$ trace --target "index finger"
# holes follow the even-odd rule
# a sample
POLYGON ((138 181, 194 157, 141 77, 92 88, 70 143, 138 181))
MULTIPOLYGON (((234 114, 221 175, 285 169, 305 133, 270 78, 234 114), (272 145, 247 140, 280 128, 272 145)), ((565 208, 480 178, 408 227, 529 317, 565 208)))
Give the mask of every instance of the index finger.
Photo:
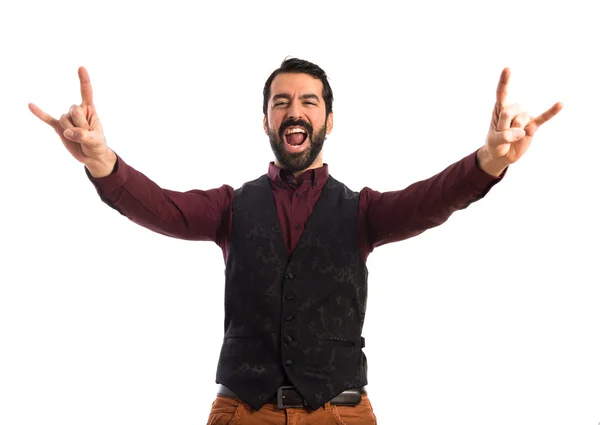
POLYGON ((92 88, 88 72, 84 67, 79 67, 78 73, 80 81, 80 85, 82 100, 82 105, 93 105, 93 95, 92 88))
POLYGON ((58 124, 58 120, 57 120, 50 115, 39 108, 39 107, 32 103, 29 103, 28 106, 31 112, 41 120, 46 123, 55 128, 58 124))
POLYGON ((496 95, 496 99, 498 104, 504 105, 507 97, 507 91, 508 83, 510 79, 511 72, 509 68, 504 68, 501 74, 497 88, 496 95))

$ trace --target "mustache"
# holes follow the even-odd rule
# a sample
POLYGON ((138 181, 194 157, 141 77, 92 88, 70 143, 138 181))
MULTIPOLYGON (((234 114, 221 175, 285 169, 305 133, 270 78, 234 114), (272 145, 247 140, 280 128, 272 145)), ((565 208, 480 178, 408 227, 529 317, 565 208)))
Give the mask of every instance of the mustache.
POLYGON ((304 120, 300 119, 290 119, 292 118, 286 120, 282 123, 280 127, 279 134, 280 139, 283 139, 285 131, 290 127, 303 127, 307 132, 307 136, 311 137, 313 133, 313 128, 310 123, 304 120))

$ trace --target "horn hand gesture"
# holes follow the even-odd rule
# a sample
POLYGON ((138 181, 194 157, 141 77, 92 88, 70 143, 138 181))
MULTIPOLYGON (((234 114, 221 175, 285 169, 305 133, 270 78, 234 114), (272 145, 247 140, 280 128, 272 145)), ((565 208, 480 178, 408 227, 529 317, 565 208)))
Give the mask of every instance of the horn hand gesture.
POLYGON ((554 117, 563 107, 562 103, 558 102, 539 116, 532 118, 516 104, 510 104, 506 103, 508 82, 510 78, 510 70, 506 67, 501 74, 496 93, 496 100, 485 146, 477 153, 480 166, 483 170, 493 175, 499 175, 509 165, 514 163, 521 158, 531 144, 534 135, 540 126, 554 117))
POLYGON ((82 101, 80 105, 72 105, 68 112, 62 115, 58 120, 31 103, 28 107, 34 115, 54 129, 69 152, 75 159, 87 166, 94 178, 110 174, 116 161, 116 155, 107 146, 102 127, 97 115, 93 100, 92 87, 88 73, 84 67, 80 67, 78 72, 79 76, 82 101))

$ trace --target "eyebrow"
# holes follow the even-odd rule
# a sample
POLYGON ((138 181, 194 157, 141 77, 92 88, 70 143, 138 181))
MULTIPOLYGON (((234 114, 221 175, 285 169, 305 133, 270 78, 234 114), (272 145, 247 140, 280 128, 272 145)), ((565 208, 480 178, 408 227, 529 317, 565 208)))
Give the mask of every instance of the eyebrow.
MULTIPOLYGON (((318 101, 319 103, 320 99, 318 95, 311 93, 307 93, 309 94, 304 94, 300 96, 301 101, 302 100, 311 99, 318 101)), ((282 94, 277 94, 273 96, 272 101, 274 102, 280 99, 284 99, 289 100, 292 98, 289 94, 285 94, 281 93, 282 94)))

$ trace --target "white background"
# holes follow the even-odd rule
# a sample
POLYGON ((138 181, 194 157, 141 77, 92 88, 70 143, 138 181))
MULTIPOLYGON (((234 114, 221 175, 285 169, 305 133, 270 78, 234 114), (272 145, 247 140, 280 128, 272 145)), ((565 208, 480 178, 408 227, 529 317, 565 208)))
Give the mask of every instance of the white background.
POLYGON ((225 183, 236 186, 265 172, 272 155, 262 128, 262 87, 269 74, 289 55, 313 61, 327 70, 334 93, 335 127, 324 148, 331 174, 353 189, 397 190, 434 174, 483 145, 502 67, 512 67, 510 98, 535 115, 561 100, 566 108, 538 132, 528 153, 484 199, 451 217, 447 223, 410 240, 376 249, 369 259, 369 303, 364 332, 369 368, 369 394, 380 424, 562 424, 597 424, 600 420, 600 280, 596 260, 598 252, 597 192, 599 67, 597 63, 598 16, 581 1, 425 2, 181 2, 107 3, 57 0, 45 2, 10 2, 0 7, 0 130, 1 146, 0 424, 204 424, 215 394, 214 378, 223 329, 223 258, 216 244, 173 240, 138 227, 101 202, 79 163, 72 159, 52 130, 28 112, 30 101, 57 117, 80 100, 77 67, 87 66, 95 92, 95 101, 110 146, 128 162, 167 189, 209 189, 225 183))

